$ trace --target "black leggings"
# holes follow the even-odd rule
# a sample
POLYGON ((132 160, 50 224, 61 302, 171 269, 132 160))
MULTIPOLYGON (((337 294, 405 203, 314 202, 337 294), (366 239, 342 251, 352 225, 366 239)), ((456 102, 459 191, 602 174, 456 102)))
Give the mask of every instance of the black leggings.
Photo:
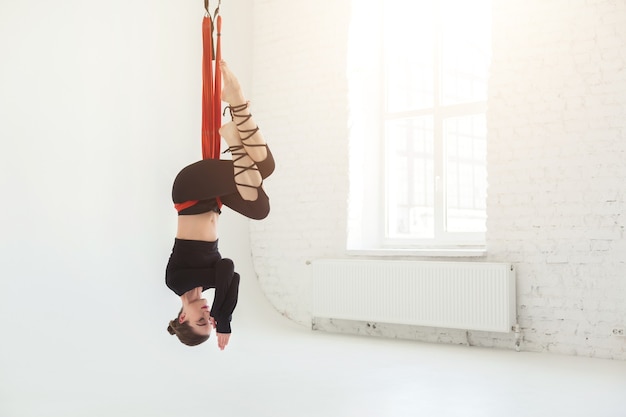
MULTIPOLYGON (((235 211, 249 218, 259 220, 265 218, 269 213, 270 209, 268 196, 262 188, 258 187, 258 198, 253 201, 244 200, 239 193, 235 184, 233 163, 231 160, 205 159, 190 165, 182 169, 174 180, 172 195, 173 203, 178 204, 193 200, 200 200, 198 204, 181 211, 179 215, 192 214, 197 214, 217 209, 216 197, 220 199, 223 204, 235 211)), ((267 178, 274 170, 275 166, 274 159, 268 147, 266 159, 256 164, 263 179, 267 178)))

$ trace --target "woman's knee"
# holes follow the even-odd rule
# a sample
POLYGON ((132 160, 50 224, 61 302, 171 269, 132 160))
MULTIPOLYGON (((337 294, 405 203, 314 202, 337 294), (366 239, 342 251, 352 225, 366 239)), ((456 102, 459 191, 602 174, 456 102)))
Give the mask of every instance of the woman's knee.
POLYGON ((267 204, 267 205, 256 211, 254 215, 254 216, 249 217, 255 220, 260 220, 264 219, 268 216, 270 211, 269 204, 267 204))
POLYGON ((248 217, 255 220, 260 220, 264 219, 269 215, 270 209, 269 199, 263 191, 259 196, 258 200, 254 201, 249 214, 248 217))
POLYGON ((232 260, 228 258, 221 258, 216 264, 216 272, 218 276, 233 276, 234 272, 234 264, 232 260))

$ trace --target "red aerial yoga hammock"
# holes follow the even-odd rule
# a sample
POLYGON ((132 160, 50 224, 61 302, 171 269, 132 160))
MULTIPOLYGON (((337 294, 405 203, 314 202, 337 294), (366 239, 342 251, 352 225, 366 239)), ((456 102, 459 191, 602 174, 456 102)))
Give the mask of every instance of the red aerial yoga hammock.
MULTIPOLYGON (((219 4, 212 19, 208 9, 208 1, 204 0, 207 11, 202 23, 203 54, 202 61, 202 77, 203 81, 202 98, 202 128, 201 132, 202 154, 202 159, 219 159, 221 141, 219 131, 221 124, 221 64, 221 16, 219 16, 219 4), (215 72, 213 68, 214 47, 213 42, 214 23, 217 30, 215 45, 215 72)), ((179 212, 198 203, 198 199, 175 204, 175 208, 179 212)), ((222 204, 218 196, 218 208, 221 208, 222 204)))

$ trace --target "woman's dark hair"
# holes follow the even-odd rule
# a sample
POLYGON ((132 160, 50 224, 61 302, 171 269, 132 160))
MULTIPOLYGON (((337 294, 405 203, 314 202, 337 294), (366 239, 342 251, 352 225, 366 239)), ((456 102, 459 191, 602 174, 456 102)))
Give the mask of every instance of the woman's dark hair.
POLYGON ((169 322, 167 330, 171 335, 176 335, 181 342, 186 345, 191 346, 195 346, 200 344, 204 342, 209 339, 209 335, 200 335, 196 333, 187 321, 180 323, 179 319, 182 309, 181 309, 177 317, 169 322))

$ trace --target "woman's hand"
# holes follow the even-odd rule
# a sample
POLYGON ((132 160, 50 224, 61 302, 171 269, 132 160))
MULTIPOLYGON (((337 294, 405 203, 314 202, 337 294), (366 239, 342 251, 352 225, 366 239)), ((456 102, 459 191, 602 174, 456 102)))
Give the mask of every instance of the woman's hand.
MULTIPOLYGON (((227 334, 219 333, 216 331, 217 340, 219 349, 222 350, 226 347, 229 341, 230 335, 231 334, 227 334)), ((217 323, 214 317, 210 316, 209 320, 213 328, 217 329, 217 323)))
POLYGON ((230 334, 216 333, 217 337, 218 346, 220 350, 224 350, 228 343, 229 342, 230 334))

